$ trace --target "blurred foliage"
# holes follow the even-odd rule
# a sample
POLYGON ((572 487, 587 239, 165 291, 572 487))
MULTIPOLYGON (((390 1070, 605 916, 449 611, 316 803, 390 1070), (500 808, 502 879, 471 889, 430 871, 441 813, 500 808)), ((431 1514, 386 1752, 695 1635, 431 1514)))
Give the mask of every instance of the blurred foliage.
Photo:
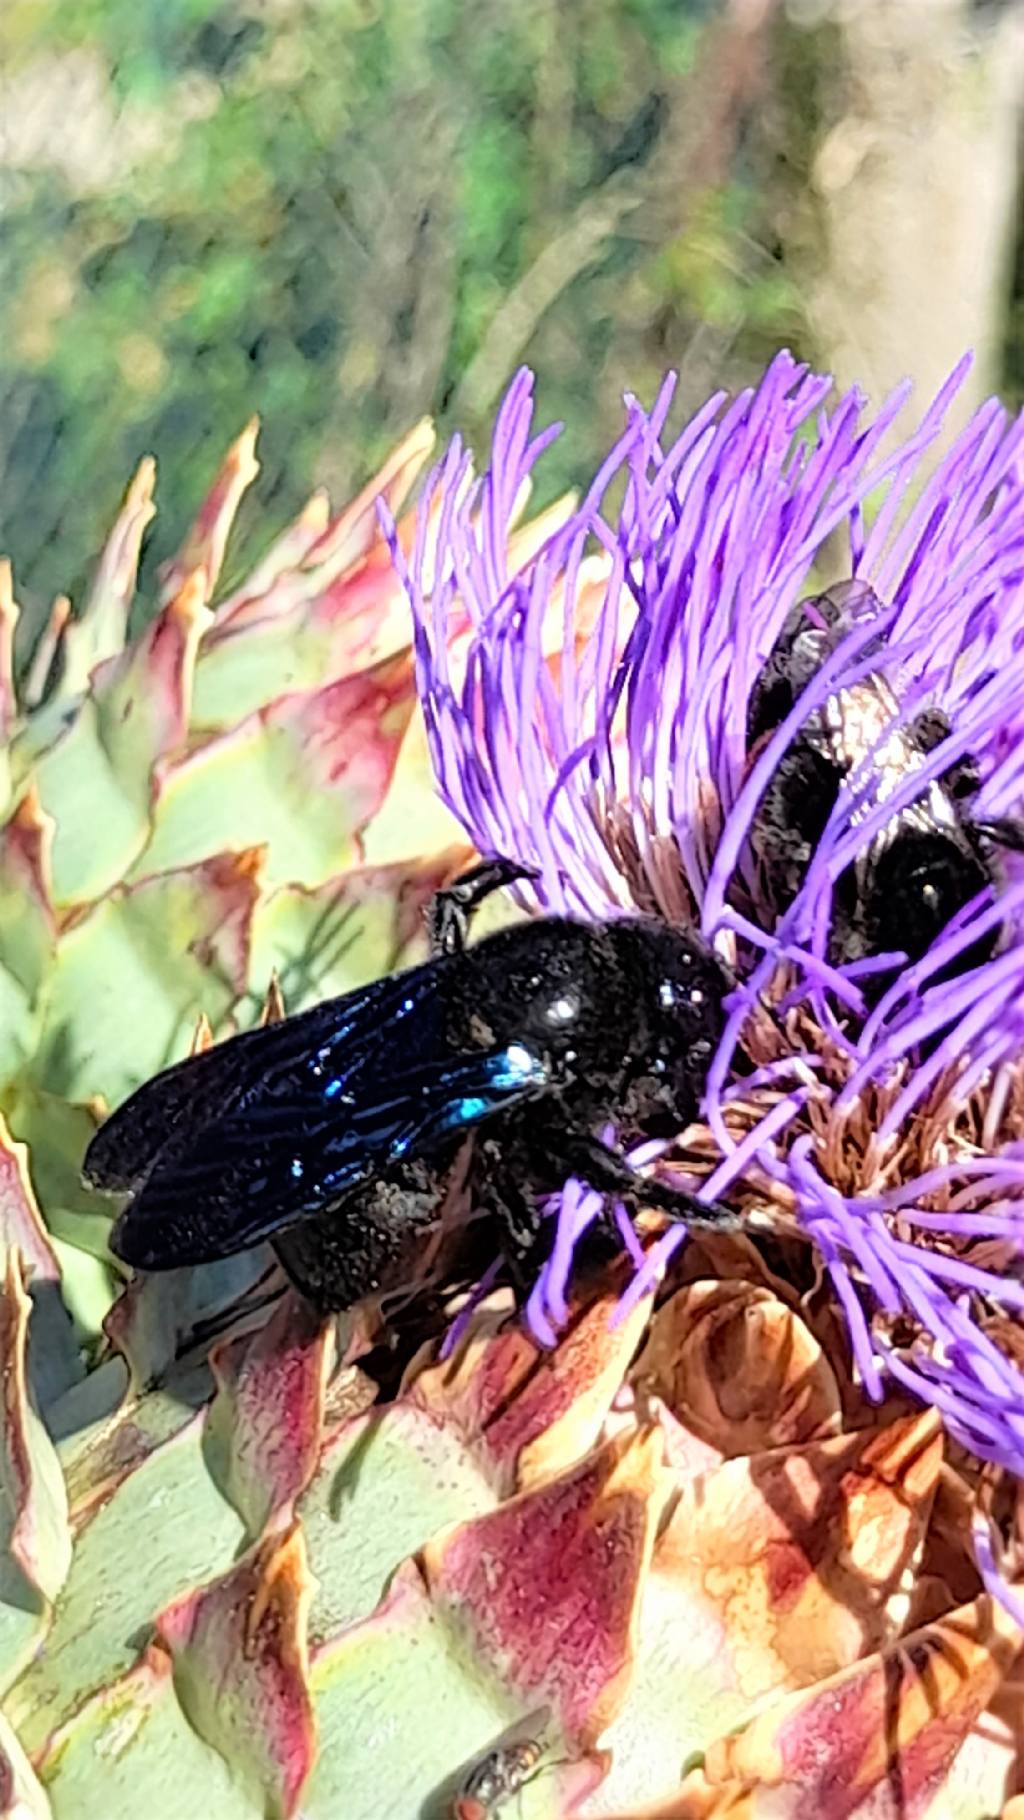
POLYGON ((319 481, 341 498, 360 482, 401 432, 425 411, 481 435, 506 376, 524 358, 539 368, 544 409, 572 424, 545 472, 551 493, 583 476, 619 423, 622 388, 651 389, 667 364, 681 367, 688 396, 723 376, 742 377, 780 340, 800 341, 801 322, 765 210, 779 156, 768 106, 750 130, 761 87, 757 33, 737 32, 715 0, 426 0, 8 0, 0 25, 7 89, 0 183, 6 235, 0 286, 0 546, 13 554, 31 629, 58 587, 76 592, 131 465, 147 450, 161 460, 162 513, 148 546, 144 579, 173 546, 210 479, 224 443, 256 409, 264 416, 263 471, 246 523, 274 528, 319 481))
POLYGON ((1024 221, 1019 228, 1010 283, 1004 350, 1004 381, 1003 392, 1008 404, 1017 409, 1024 407, 1024 221))
MULTIPOLYGON (((804 315, 808 275, 822 258, 813 164, 841 68, 826 5, 799 0, 389 0, 8 0, 0 13, 0 53, 5 69, 5 133, 0 146, 0 547, 14 556, 28 642, 57 588, 80 597, 90 558, 119 501, 125 472, 147 451, 160 459, 162 512, 145 551, 142 596, 202 497, 224 446, 255 410, 263 416, 262 478, 246 505, 236 551, 243 564, 318 482, 345 498, 422 413, 483 442, 500 389, 523 359, 539 370, 542 408, 570 426, 544 468, 545 498, 586 477, 620 424, 623 389, 650 396, 667 365, 680 369, 683 400, 697 402, 713 385, 743 383, 780 343, 818 355, 804 315)), ((1024 252, 1004 344, 1004 382, 1012 402, 1024 394, 1024 252)))

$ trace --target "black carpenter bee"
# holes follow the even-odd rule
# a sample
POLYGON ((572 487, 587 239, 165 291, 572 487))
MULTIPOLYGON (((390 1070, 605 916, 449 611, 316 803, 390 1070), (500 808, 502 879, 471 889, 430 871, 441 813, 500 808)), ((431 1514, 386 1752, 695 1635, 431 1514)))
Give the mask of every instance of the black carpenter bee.
POLYGON ((520 1290, 542 1234, 537 1199, 576 1173, 595 1187, 699 1225, 732 1220, 726 1208, 642 1177, 598 1135, 610 1119, 624 1139, 674 1135, 695 1117, 724 1018, 723 997, 731 983, 701 939, 651 918, 628 917, 590 924, 554 916, 514 924, 466 948, 469 921, 483 897, 527 872, 501 860, 481 865, 438 896, 430 920, 434 954, 429 961, 269 1026, 243 1033, 160 1074, 130 1097, 96 1134, 85 1157, 85 1179, 99 1189, 133 1195, 112 1230, 112 1250, 129 1266, 157 1270, 215 1260, 271 1239, 289 1276, 320 1309, 341 1309, 371 1293, 389 1294, 415 1282, 458 1164, 474 1207, 497 1218, 497 1243, 520 1290))
MULTIPOLYGON (((912 962, 922 957, 952 918, 996 878, 996 847, 1024 850, 1024 828, 1013 821, 979 821, 970 812, 980 782, 972 760, 964 756, 923 787, 862 850, 834 883, 829 957, 839 964, 900 950, 912 962)), ((898 699, 884 672, 885 638, 880 634, 863 648, 862 658, 879 658, 879 669, 853 685, 837 689, 803 722, 772 776, 752 827, 752 845, 760 865, 762 889, 774 914, 780 914, 796 896, 845 778, 870 754, 877 775, 877 800, 884 801, 949 733, 949 724, 939 709, 928 709, 904 725, 897 725, 898 699)), ((782 722, 819 669, 856 625, 879 615, 881 604, 865 583, 846 582, 793 608, 752 692, 748 708, 747 743, 752 755, 782 722)), ((973 944, 956 961, 957 972, 990 958, 999 939, 996 931, 973 944)))
POLYGON ((539 1740, 525 1739, 519 1742, 494 1749, 476 1765, 464 1783, 455 1801, 452 1820, 489 1820, 537 1774, 546 1748, 539 1740))

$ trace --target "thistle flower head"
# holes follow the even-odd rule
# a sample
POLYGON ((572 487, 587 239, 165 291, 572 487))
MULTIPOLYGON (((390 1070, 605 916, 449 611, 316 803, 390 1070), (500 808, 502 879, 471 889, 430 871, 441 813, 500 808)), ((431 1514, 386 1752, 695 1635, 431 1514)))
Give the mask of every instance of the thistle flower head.
MULTIPOLYGON (((800 1228, 820 1250, 846 1317, 856 1364, 869 1395, 880 1397, 887 1381, 939 1407, 951 1435, 979 1455, 1024 1473, 1024 1379, 999 1331, 1024 1305, 1020 1244, 1024 1217, 1024 873, 1010 854, 910 966, 898 956, 835 954, 836 882, 896 817, 962 764, 976 776, 969 814, 981 822, 1012 815, 1024 794, 1024 431, 994 400, 979 410, 926 479, 925 463, 964 370, 958 369, 914 431, 897 442, 892 429, 907 400, 899 391, 872 418, 856 390, 835 398, 830 382, 781 353, 756 389, 713 398, 679 429, 670 430, 671 377, 649 411, 627 397, 625 429, 573 515, 519 570, 508 572, 507 537, 535 464, 558 430, 534 431, 531 374, 516 376, 497 419, 489 470, 478 480, 458 439, 430 480, 409 564, 393 546, 415 615, 419 683, 439 789, 478 848, 536 866, 533 900, 545 910, 602 918, 635 906, 698 924, 738 974, 726 1034, 709 1074, 703 1126, 681 1135, 671 1159, 700 1191, 800 1228), (767 904, 755 837, 759 804, 801 728, 840 694, 881 673, 892 693, 889 720, 842 781, 791 902, 767 904), (866 603, 774 732, 752 746, 747 734, 751 695, 793 607, 841 577, 866 603), (939 738, 898 775, 880 761, 883 744, 926 710, 939 715, 939 738)), ((601 1204, 584 1183, 570 1183, 560 1198, 552 1255, 529 1305, 535 1331, 550 1337, 563 1315, 573 1248, 601 1204)), ((655 1287, 686 1232, 676 1227, 645 1247, 622 1219, 637 1268, 627 1304, 655 1287)))

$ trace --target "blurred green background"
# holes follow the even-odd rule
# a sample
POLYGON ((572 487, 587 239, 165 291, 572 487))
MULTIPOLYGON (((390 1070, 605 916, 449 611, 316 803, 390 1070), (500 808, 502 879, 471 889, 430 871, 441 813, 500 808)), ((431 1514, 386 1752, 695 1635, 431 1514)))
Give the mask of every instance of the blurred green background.
POLYGON ((0 546, 14 558, 26 649, 58 589, 76 596, 139 456, 158 456, 160 515, 148 540, 142 587, 181 535, 227 444, 254 410, 263 417, 261 478, 246 505, 236 557, 244 560, 322 482, 338 502, 366 477, 400 433, 427 411, 481 443, 505 380, 523 359, 538 369, 543 414, 564 417, 569 430, 545 468, 548 492, 584 478, 619 425, 624 387, 648 397, 666 366, 679 367, 685 401, 746 380, 781 342, 878 392, 907 371, 931 387, 969 342, 980 354, 974 393, 995 384, 1016 404, 1024 387, 1024 263, 1019 184, 1024 19, 1012 0, 413 0, 5 0, 0 38, 6 82, 0 166, 0 546))

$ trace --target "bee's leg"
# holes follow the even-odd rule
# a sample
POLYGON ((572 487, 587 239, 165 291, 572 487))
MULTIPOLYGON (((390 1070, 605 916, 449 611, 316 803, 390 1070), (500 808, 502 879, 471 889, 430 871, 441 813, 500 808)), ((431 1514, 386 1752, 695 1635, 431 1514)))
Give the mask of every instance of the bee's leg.
POLYGON ((938 708, 932 707, 923 710, 908 723, 907 729, 920 749, 928 754, 950 734, 951 726, 947 716, 938 708))
MULTIPOLYGON (((956 803, 968 803, 977 793, 980 786, 980 778, 974 758, 965 753, 951 763, 940 775, 939 781, 956 803)), ((942 711, 935 707, 924 710, 908 724, 908 733, 923 753, 928 754, 947 738, 951 730, 950 722, 942 711)))
POLYGON ((615 1194, 635 1205, 652 1208, 689 1225, 715 1228, 721 1230, 738 1228, 743 1224, 742 1217, 720 1202, 700 1200, 691 1192, 642 1175, 623 1157, 606 1146, 598 1139, 586 1134, 571 1134, 566 1141, 562 1159, 562 1168, 578 1175, 596 1189, 615 1194))
POLYGON ((493 1215, 498 1225, 500 1249, 520 1305, 527 1299, 543 1258, 543 1229, 546 1223, 532 1191, 525 1184, 529 1171, 514 1137, 504 1137, 499 1141, 486 1139, 477 1146, 473 1196, 480 1208, 493 1215))
POLYGON ((523 1305, 533 1287, 542 1259, 540 1242, 543 1219, 533 1197, 517 1183, 504 1179, 498 1184, 492 1184, 489 1196, 490 1204, 499 1222, 501 1234, 501 1252, 514 1288, 517 1303, 523 1305))
POLYGON ((511 860, 495 859, 482 863, 437 892, 427 910, 427 927, 433 953, 437 955, 461 952, 466 945, 470 924, 477 908, 493 892, 521 879, 537 877, 536 869, 511 860))
POLYGON ((759 805, 752 829, 752 843, 764 880, 770 906, 776 914, 790 903, 800 889, 809 862, 823 832, 845 775, 844 770, 803 737, 782 755, 759 805))

